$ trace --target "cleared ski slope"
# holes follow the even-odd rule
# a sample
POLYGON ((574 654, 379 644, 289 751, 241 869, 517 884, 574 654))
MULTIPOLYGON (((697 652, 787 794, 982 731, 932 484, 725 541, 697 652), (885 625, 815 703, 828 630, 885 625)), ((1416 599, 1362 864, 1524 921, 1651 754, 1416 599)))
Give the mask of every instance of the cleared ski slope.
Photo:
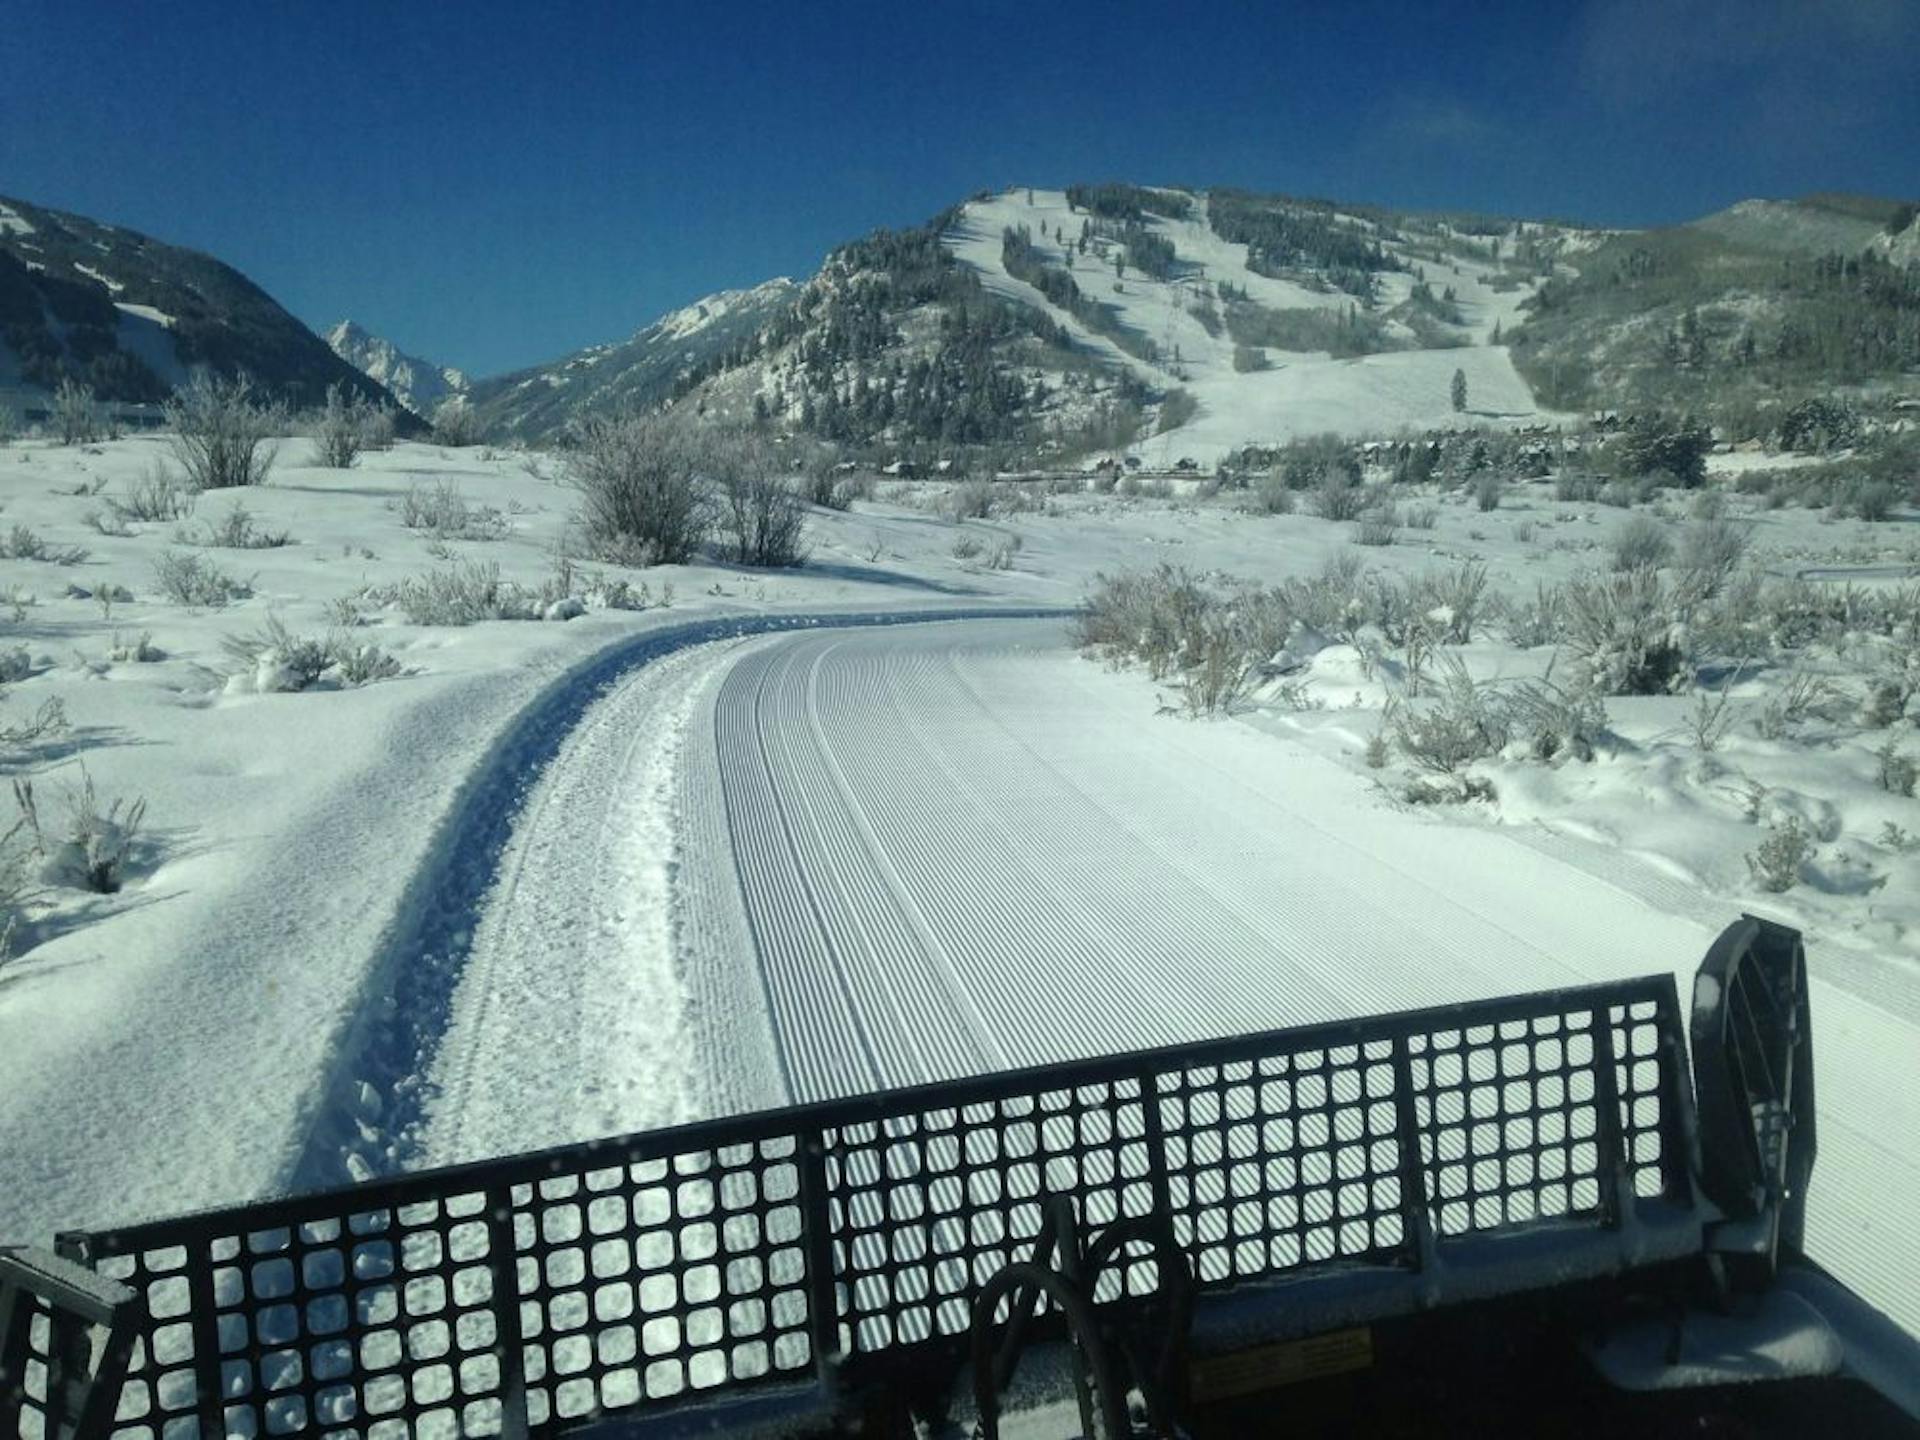
MULTIPOLYGON (((1172 1041, 1670 969, 1686 980, 1725 914, 1636 887, 1631 873, 1593 874, 1575 856, 1385 808, 1353 774, 1246 726, 1150 720, 1139 684, 1071 658, 1058 622, 935 624, 876 633, 826 632, 749 643, 693 717, 686 756, 691 785, 717 789, 722 814, 690 827, 682 870, 708 877, 683 897, 678 932, 698 1014, 727 1018, 728 1045, 710 1057, 712 1103, 725 1109, 841 1094, 1172 1041), (754 1053, 753 1034, 768 1034, 773 1063, 754 1053)), ((1920 1030, 1895 996, 1875 1004, 1825 981, 1815 995, 1821 1134, 1811 1230, 1812 1253, 1911 1329, 1920 1330, 1920 1099, 1901 1081, 1920 1057, 1920 1030)))

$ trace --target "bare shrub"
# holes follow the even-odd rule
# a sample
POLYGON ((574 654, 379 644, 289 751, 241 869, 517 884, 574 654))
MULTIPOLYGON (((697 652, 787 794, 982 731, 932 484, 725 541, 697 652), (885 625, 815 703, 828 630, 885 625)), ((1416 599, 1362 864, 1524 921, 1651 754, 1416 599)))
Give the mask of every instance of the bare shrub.
POLYGON ((976 536, 970 533, 961 533, 954 541, 950 551, 953 558, 964 561, 976 558, 982 554, 984 549, 983 542, 976 536))
POLYGON ((749 439, 736 439, 722 447, 715 461, 721 532, 728 538, 731 556, 736 563, 757 567, 793 567, 803 563, 805 504, 792 484, 776 470, 773 458, 765 447, 749 439))
POLYGON ((1430 504, 1408 506, 1404 513, 1404 521, 1408 528, 1421 531, 1431 531, 1435 529, 1439 515, 1439 507, 1430 504))
POLYGON ((707 458, 701 445, 682 427, 655 417, 594 418, 583 426, 567 465, 568 480, 582 495, 580 522, 589 545, 604 555, 605 547, 616 547, 654 563, 679 564, 689 561, 712 529, 714 514, 707 458))
POLYGON ((164 596, 175 603, 200 608, 219 608, 235 599, 244 598, 252 593, 250 584, 234 579, 200 555, 166 550, 154 561, 156 584, 164 596))
POLYGON ((269 438, 285 430, 285 416, 278 406, 257 395, 250 379, 244 374, 230 380, 218 379, 202 369, 166 403, 173 453, 186 472, 188 483, 197 490, 233 488, 263 484, 277 454, 269 438))
POLYGON ((1657 569, 1668 562, 1672 551, 1672 542, 1667 526, 1649 516, 1637 515, 1622 522, 1615 530, 1608 544, 1615 572, 1657 569))
POLYGON ((54 429, 63 445, 89 444, 101 437, 102 417, 92 387, 67 378, 62 381, 53 394, 51 416, 54 429))
POLYGON ((312 638, 293 635, 276 616, 270 616, 260 630, 248 635, 229 635, 221 642, 227 653, 242 666, 252 680, 254 688, 263 691, 298 691, 308 688, 318 681, 333 662, 325 644, 312 638))
POLYGON ((1504 493, 1504 483, 1499 476, 1491 472, 1483 472, 1476 480, 1474 490, 1475 503, 1479 511, 1484 513, 1493 511, 1498 508, 1504 493))

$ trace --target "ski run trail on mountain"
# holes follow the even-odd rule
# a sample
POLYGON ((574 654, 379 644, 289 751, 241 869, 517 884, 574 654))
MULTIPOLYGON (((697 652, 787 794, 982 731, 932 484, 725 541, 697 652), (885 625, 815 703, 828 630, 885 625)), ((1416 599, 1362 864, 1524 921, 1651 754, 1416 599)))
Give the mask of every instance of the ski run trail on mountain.
MULTIPOLYGON (((1072 656, 1060 622, 1028 618, 816 631, 713 643, 671 657, 595 703, 526 798, 455 997, 414 1162, 449 1162, 697 1117, 1270 1028, 1671 970, 1685 987, 1726 913, 1625 862, 1388 808, 1353 772, 1236 722, 1192 724, 1149 714, 1144 686, 1072 656)), ((1809 1252, 1911 1330, 1920 1330, 1920 1235, 1910 1221, 1920 1182, 1920 1096, 1894 1080, 1920 1056, 1920 1021, 1900 994, 1865 997, 1828 975, 1814 982, 1820 1148, 1809 1217, 1809 1252)))

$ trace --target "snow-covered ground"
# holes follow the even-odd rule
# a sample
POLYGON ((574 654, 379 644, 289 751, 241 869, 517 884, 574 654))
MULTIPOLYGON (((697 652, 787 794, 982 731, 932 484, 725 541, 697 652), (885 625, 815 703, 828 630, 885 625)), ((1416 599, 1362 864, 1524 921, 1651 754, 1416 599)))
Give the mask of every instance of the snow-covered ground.
MULTIPOLYGON (((304 440, 243 504, 287 545, 242 551, 195 544, 234 502, 205 494, 189 518, 97 535, 83 517, 129 492, 165 442, 142 438, 85 450, 0 448, 0 520, 85 558, 0 560, 18 646, 0 715, 11 726, 58 699, 70 728, 6 752, 50 826, 83 761, 101 798, 143 796, 148 813, 119 894, 90 895, 51 871, 0 975, 0 1236, 31 1238, 401 1165, 455 1159, 765 1103, 1220 1031, 1693 965, 1721 919, 1765 905, 1809 930, 1823 1124, 1813 1253, 1914 1328, 1920 1118, 1902 1099, 1920 1052, 1913 862, 1873 838, 1920 803, 1873 786, 1851 731, 1762 742, 1739 728, 1708 756, 1688 749, 1679 698, 1616 704, 1621 746, 1586 766, 1496 768, 1498 804, 1411 812, 1373 788, 1358 754, 1378 723, 1382 680, 1337 646, 1238 721, 1196 724, 1155 712, 1155 686, 1070 653, 1058 622, 1001 620, 734 639, 724 625, 1072 606, 1097 573, 1168 562, 1271 582, 1349 550, 1352 526, 1204 503, 1072 494, 961 527, 933 513, 930 485, 810 518, 808 566, 759 576, 716 564, 554 577, 572 500, 551 459, 402 445, 345 473, 309 467, 304 440), (504 577, 597 601, 644 580, 651 609, 597 608, 572 621, 412 625, 382 589, 459 562, 498 562, 504 577), (293 632, 380 646, 404 672, 372 684, 276 692, 282 669, 233 659, 221 641, 256 634, 272 615, 293 632), (1755 890, 1739 857, 1758 836, 1741 779, 1819 823, 1818 877, 1885 874, 1877 888, 1820 883, 1771 898, 1755 890), (169 549, 250 579, 250 595, 198 610, 161 598, 154 564, 169 549), (454 540, 405 526, 408 495, 443 481, 497 514, 454 540), (954 552, 960 539, 1022 542, 1006 571, 954 552)), ((1529 486, 1482 514, 1463 497, 1434 499, 1434 526, 1362 552, 1371 567, 1402 576, 1478 557, 1516 594, 1597 565, 1621 513, 1529 486)), ((1754 513, 1756 563, 1770 570, 1900 571, 1916 559, 1904 525, 1869 526, 1788 510, 1754 513)), ((1537 670, 1547 656, 1478 642, 1464 652, 1477 669, 1537 670)))

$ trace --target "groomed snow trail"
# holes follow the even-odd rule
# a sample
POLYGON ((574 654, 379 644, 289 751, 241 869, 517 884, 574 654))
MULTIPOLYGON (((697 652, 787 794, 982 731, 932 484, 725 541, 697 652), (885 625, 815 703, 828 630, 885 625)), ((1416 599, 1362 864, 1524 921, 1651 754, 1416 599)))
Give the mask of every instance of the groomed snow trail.
MULTIPOLYGON (((682 962, 690 987, 769 1014, 776 1071, 719 1056, 710 1092, 721 1109, 812 1099, 1284 1025, 1672 970, 1685 984, 1729 909, 1665 906, 1620 874, 1600 875, 1505 835, 1390 810, 1351 772, 1237 723, 1191 725, 1146 714, 1139 684, 1071 657, 1059 622, 995 621, 818 633, 749 642, 700 707, 688 736, 689 786, 715 765, 727 836, 699 842, 701 886, 679 895, 682 962), (722 884, 710 873, 728 845, 738 883, 722 884)), ((1814 997, 1821 1131, 1810 1232, 1811 1253, 1909 1328, 1920 1332, 1920 1101, 1905 1083, 1920 1055, 1920 1025, 1824 980, 1814 997)), ((731 1043, 759 1028, 735 1015, 731 1043)))

